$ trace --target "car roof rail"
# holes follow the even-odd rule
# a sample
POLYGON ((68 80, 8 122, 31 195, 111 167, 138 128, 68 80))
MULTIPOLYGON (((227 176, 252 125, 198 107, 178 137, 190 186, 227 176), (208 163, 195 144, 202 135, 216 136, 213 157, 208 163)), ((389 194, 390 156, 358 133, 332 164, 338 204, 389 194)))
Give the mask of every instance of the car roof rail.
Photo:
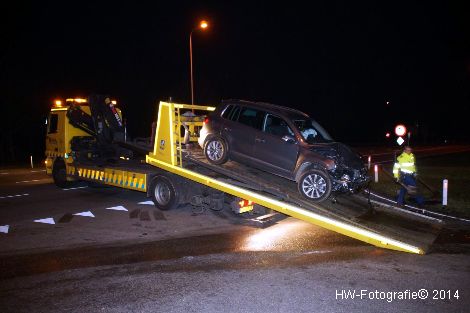
POLYGON ((221 103, 235 103, 243 105, 244 104, 250 104, 277 110, 284 111, 291 113, 299 114, 308 117, 308 114, 305 113, 299 110, 288 107, 283 106, 265 102, 259 102, 246 100, 236 99, 225 99, 221 101, 223 102, 221 103))

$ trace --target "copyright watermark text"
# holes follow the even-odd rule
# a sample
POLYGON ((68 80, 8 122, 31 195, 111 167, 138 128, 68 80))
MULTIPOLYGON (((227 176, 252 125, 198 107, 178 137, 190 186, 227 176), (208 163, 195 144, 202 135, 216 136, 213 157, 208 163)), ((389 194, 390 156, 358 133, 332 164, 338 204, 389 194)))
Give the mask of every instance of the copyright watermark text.
POLYGON ((389 291, 370 290, 364 289, 357 290, 353 289, 336 289, 335 294, 336 300, 384 300, 390 303, 391 302, 399 300, 424 300, 428 299, 435 300, 455 300, 459 299, 459 290, 448 290, 428 289, 422 288, 417 290, 389 291))

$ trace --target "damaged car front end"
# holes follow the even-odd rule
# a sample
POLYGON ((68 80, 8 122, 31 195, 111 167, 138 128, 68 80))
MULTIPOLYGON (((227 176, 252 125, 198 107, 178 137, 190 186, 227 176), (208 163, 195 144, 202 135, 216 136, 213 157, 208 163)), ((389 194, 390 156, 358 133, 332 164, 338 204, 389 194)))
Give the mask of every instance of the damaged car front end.
POLYGON ((360 191, 367 186, 370 181, 370 177, 361 155, 355 152, 349 147, 341 143, 335 142, 321 146, 312 146, 311 151, 319 154, 326 158, 334 161, 334 167, 327 170, 332 180, 332 192, 346 192, 355 193, 360 191))
MULTIPOLYGON (((331 192, 352 193, 358 192, 367 186, 370 180, 364 161, 360 155, 345 144, 334 141, 325 129, 313 119, 309 118, 307 119, 294 119, 293 122, 298 133, 300 135, 303 146, 300 158, 303 162, 316 164, 318 163, 329 176, 331 188, 331 192)), ((315 201, 316 199, 309 197, 307 193, 298 190, 305 196, 315 201)))

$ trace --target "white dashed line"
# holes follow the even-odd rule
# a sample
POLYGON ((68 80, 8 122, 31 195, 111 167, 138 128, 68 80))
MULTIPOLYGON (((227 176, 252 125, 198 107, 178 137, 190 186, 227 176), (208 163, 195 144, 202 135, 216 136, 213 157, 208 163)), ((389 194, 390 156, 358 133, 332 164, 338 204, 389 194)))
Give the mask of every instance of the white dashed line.
POLYGON ((75 190, 80 189, 87 188, 87 186, 83 186, 81 187, 77 187, 69 188, 61 189, 65 191, 71 190, 75 190))
POLYGON ((90 211, 85 211, 87 212, 82 212, 74 214, 72 215, 78 216, 91 217, 95 217, 93 213, 90 211))
POLYGON ((9 231, 9 225, 2 225, 4 226, 0 226, 0 233, 8 233, 9 231))
POLYGON ((26 193, 24 194, 11 195, 5 196, 1 196, 0 199, 13 198, 18 197, 27 196, 30 194, 26 193))
POLYGON ((32 173, 39 172, 44 172, 47 170, 31 170, 32 173))
POLYGON ((6 172, 2 172, 1 174, 0 172, 0 175, 6 175, 10 174, 6 172))
POLYGON ((41 180, 36 180, 38 179, 34 180, 27 180, 23 181, 15 182, 16 184, 21 183, 22 183, 37 182, 41 180))
POLYGON ((114 207, 106 208, 106 210, 110 210, 123 211, 128 211, 125 207, 121 206, 116 206, 114 207))
POLYGON ((330 253, 333 251, 327 250, 315 250, 311 251, 308 251, 302 254, 323 254, 330 253))
POLYGON ((137 204, 148 205, 154 205, 153 201, 142 201, 144 202, 140 202, 137 204))
POLYGON ((42 219, 34 220, 34 222, 40 223, 51 224, 55 224, 55 222, 53 218, 46 218, 42 219))

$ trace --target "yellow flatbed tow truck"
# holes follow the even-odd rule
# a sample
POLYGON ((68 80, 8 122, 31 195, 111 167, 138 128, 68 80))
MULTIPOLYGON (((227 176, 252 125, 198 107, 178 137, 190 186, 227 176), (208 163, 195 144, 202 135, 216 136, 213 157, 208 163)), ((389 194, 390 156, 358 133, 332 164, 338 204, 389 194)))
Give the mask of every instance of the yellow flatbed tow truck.
MULTIPOLYGON (((202 125, 204 117, 198 116, 187 116, 184 112, 193 111, 206 113, 213 111, 215 107, 160 102, 153 146, 140 158, 129 156, 128 151, 115 148, 115 152, 127 154, 117 159, 103 161, 105 153, 96 152, 96 142, 90 142, 93 136, 100 137, 94 132, 88 130, 93 124, 99 126, 93 113, 95 105, 89 105, 84 99, 68 99, 64 105, 58 103, 51 109, 46 144, 46 171, 53 176, 55 184, 62 188, 73 181, 82 180, 144 192, 152 199, 156 207, 162 210, 172 209, 181 204, 188 203, 192 197, 208 190, 231 198, 240 203, 237 214, 252 210, 255 205, 264 207, 362 241, 378 247, 412 253, 424 254, 438 235, 438 227, 430 227, 424 223, 418 223, 414 220, 391 218, 387 215, 375 214, 363 218, 350 213, 369 211, 367 199, 359 197, 345 197, 336 202, 317 204, 304 200, 298 193, 285 179, 230 161, 222 166, 215 166, 205 161, 201 149, 191 143, 197 141, 197 131, 202 125), (71 114, 78 106, 82 112, 80 116, 90 115, 94 121, 86 127, 72 120, 80 114, 71 114), (183 129, 190 131, 184 135, 183 129)), ((110 105, 114 116, 119 121, 121 117, 120 111, 110 105)), ((109 124, 106 118, 102 118, 105 124, 109 124)))

